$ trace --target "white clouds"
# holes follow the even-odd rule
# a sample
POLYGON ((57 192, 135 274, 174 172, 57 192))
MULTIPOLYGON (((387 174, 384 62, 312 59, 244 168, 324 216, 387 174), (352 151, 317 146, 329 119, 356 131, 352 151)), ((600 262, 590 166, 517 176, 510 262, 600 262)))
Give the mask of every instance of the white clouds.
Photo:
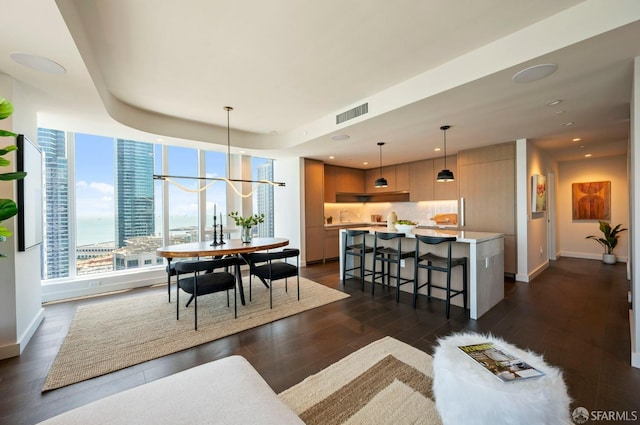
POLYGON ((110 184, 98 182, 91 182, 89 186, 92 189, 104 194, 113 195, 114 193, 114 186, 110 184))

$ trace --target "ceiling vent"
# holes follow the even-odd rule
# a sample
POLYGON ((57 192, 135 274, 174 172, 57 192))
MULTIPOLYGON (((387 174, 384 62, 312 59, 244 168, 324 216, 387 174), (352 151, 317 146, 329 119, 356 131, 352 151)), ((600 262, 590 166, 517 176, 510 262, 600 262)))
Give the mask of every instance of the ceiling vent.
POLYGON ((347 121, 362 115, 368 113, 368 102, 358 106, 352 109, 342 113, 336 115, 336 124, 340 124, 347 121))

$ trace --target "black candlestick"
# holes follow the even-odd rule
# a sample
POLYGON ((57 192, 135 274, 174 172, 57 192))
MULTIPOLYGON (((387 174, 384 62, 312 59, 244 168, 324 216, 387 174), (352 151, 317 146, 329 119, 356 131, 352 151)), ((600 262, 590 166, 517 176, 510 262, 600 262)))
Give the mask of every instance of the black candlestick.
POLYGON ((217 218, 215 214, 214 213, 213 220, 213 229, 214 227, 213 242, 209 245, 212 246, 217 246, 221 244, 223 244, 222 239, 222 225, 220 225, 221 236, 221 240, 219 244, 217 237, 217 218))
MULTIPOLYGON (((225 244, 224 240, 223 239, 223 226, 224 225, 220 224, 220 239, 218 244, 221 245, 225 244)), ((214 242, 215 240, 215 234, 214 236, 214 242)))

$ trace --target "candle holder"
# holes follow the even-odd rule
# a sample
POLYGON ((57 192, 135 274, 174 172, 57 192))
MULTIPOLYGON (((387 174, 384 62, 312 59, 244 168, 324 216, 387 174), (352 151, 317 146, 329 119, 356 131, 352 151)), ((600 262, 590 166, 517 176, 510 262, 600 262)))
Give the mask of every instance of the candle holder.
POLYGON ((220 224, 220 241, 218 241, 217 232, 217 218, 215 214, 214 213, 213 220, 213 227, 214 231, 213 236, 213 242, 209 245, 212 246, 216 246, 224 244, 222 237, 223 237, 222 232, 222 224, 220 224))

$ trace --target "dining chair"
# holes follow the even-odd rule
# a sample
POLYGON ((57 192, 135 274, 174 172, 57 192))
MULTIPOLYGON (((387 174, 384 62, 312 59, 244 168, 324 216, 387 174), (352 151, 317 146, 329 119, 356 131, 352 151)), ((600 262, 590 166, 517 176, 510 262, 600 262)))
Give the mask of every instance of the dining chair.
POLYGON ((432 236, 416 235, 414 278, 413 307, 416 307, 418 293, 419 289, 426 286, 428 298, 431 298, 431 289, 436 288, 446 291, 446 296, 445 300, 446 304, 445 310, 447 320, 450 315, 450 308, 451 298, 459 295, 463 295, 463 305, 466 311, 467 305, 467 281, 468 257, 452 257, 452 243, 456 241, 456 237, 436 237, 432 236), (430 252, 420 255, 420 244, 425 244, 431 246, 442 244, 447 244, 446 257, 430 252), (451 281, 452 269, 461 265, 463 274, 462 285, 462 289, 454 290, 451 287, 451 281), (432 280, 432 271, 442 272, 446 274, 446 286, 434 284, 432 280), (427 269, 427 281, 421 284, 418 283, 418 273, 420 269, 427 269))
POLYGON ((252 253, 244 255, 249 265, 249 299, 251 302, 252 292, 252 276, 256 276, 266 284, 268 285, 269 289, 270 309, 273 307, 272 294, 273 281, 285 279, 285 292, 288 292, 288 278, 295 276, 297 281, 297 299, 300 300, 299 265, 299 260, 300 250, 295 248, 286 248, 281 251, 252 253), (296 258, 295 265, 286 261, 290 258, 296 258))
POLYGON ((233 289, 234 295, 234 317, 237 318, 236 276, 240 273, 240 265, 245 263, 237 257, 226 257, 217 259, 197 261, 183 261, 175 263, 176 280, 177 278, 176 317, 179 321, 179 301, 180 289, 193 296, 186 304, 187 308, 193 299, 194 305, 194 329, 197 330, 198 324, 198 297, 204 295, 223 291, 227 291, 227 306, 229 306, 229 291, 233 289), (231 268, 234 269, 235 275, 227 271, 231 268), (182 276, 188 274, 192 275, 187 277, 182 276), (224 269, 221 271, 215 271, 218 269, 224 269))

